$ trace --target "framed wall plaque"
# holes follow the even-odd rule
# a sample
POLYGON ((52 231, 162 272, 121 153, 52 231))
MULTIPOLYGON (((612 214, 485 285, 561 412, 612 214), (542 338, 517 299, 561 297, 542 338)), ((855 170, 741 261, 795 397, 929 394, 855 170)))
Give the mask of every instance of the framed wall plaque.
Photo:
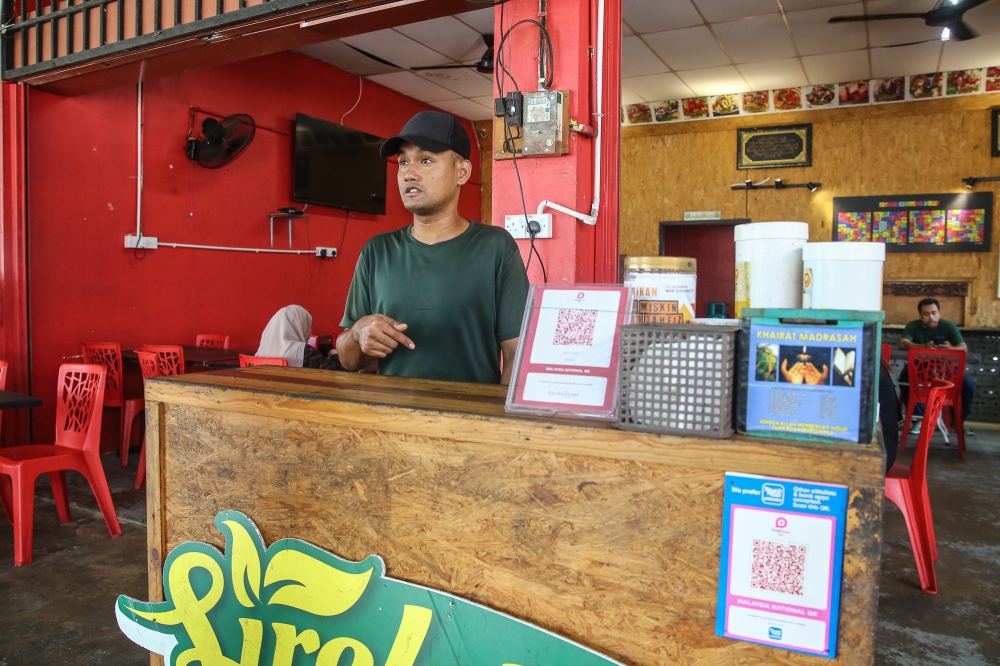
POLYGON ((991 109, 991 152, 992 156, 996 157, 1000 156, 1000 107, 991 109))
POLYGON ((743 128, 737 130, 737 169, 743 170, 767 168, 800 167, 811 166, 812 124, 807 124, 796 125, 776 126, 757 128, 743 128))
POLYGON ((833 201, 833 241, 854 242, 884 242, 887 252, 989 252, 991 247, 991 228, 993 209, 993 194, 989 192, 966 192, 960 193, 855 197, 836 197, 833 201))

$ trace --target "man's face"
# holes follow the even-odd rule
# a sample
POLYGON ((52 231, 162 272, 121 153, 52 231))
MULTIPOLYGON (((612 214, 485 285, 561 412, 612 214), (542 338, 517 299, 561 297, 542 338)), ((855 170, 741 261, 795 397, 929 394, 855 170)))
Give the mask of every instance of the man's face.
POLYGON ((403 204, 411 212, 417 215, 432 215, 448 208, 450 203, 458 198, 460 187, 471 177, 471 163, 452 151, 437 153, 426 151, 413 144, 407 142, 402 144, 398 157, 399 166, 397 180, 403 204))
POLYGON ((940 312, 938 306, 930 304, 920 308, 920 317, 923 324, 926 328, 936 328, 940 320, 940 312))

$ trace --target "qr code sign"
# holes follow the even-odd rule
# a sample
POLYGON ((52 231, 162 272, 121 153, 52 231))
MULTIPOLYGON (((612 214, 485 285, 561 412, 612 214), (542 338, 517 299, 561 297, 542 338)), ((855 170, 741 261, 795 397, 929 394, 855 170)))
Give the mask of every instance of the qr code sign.
POLYGON ((750 587, 758 589, 800 596, 804 594, 804 586, 806 547, 802 545, 780 543, 755 539, 753 545, 750 587))
POLYGON ((573 345, 578 346, 592 346, 597 316, 598 312, 593 310, 577 310, 561 309, 558 313, 556 329, 553 344, 559 346, 573 345))

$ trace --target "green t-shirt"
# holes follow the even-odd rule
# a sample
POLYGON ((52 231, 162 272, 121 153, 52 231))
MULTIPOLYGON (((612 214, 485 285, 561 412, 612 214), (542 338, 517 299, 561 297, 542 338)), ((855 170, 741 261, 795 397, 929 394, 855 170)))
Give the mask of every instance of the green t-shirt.
POLYGON ((920 345, 925 345, 931 342, 938 337, 944 337, 952 346, 962 344, 964 340, 956 325, 951 321, 940 319, 936 328, 926 328, 920 319, 909 322, 906 326, 902 335, 902 338, 913 342, 920 345))
POLYGON ((527 274, 516 243, 504 228, 471 222, 467 230, 453 239, 428 246, 412 237, 411 226, 375 236, 363 247, 352 281, 341 326, 348 328, 365 315, 382 314, 409 326, 404 333, 415 343, 414 351, 401 346, 378 363, 379 374, 478 383, 499 383, 501 375, 499 360, 499 343, 519 336, 529 285, 527 274))

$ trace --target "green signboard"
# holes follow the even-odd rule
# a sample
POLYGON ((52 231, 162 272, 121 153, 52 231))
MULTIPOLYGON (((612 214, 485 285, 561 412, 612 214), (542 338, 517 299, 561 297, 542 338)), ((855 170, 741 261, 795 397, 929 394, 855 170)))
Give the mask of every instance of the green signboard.
POLYGON ((151 651, 163 655, 170 666, 432 666, 605 666, 619 663, 578 644, 504 614, 448 594, 385 577, 384 561, 375 554, 360 562, 349 562, 299 539, 281 539, 266 549, 259 531, 247 516, 234 510, 218 513, 214 524, 226 538, 225 554, 205 543, 189 542, 176 547, 166 559, 163 576, 166 601, 151 603, 120 596, 115 607, 119 626, 129 639, 151 651))

